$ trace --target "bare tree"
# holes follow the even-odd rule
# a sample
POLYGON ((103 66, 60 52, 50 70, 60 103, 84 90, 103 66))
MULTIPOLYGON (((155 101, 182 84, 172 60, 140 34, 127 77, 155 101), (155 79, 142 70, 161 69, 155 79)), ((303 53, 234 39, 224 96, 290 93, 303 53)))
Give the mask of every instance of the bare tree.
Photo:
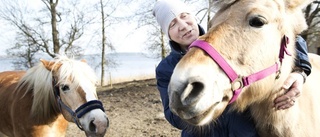
MULTIPOLYGON (((110 50, 114 50, 114 48, 111 43, 107 41, 106 30, 106 25, 107 25, 106 21, 108 17, 108 14, 105 13, 105 9, 107 4, 106 4, 102 2, 104 1, 100 0, 99 4, 100 4, 101 22, 101 49, 101 80, 100 84, 102 87, 104 83, 105 73, 105 67, 108 63, 106 59, 106 51, 107 45, 110 50)), ((115 10, 115 8, 112 8, 111 12, 114 12, 115 10)), ((112 62, 111 59, 110 62, 112 62)))
MULTIPOLYGON (((152 11, 156 0, 152 1, 148 0, 137 0, 137 3, 141 2, 140 7, 135 13, 134 17, 138 22, 137 30, 146 27, 148 28, 147 34, 148 37, 146 42, 147 48, 147 49, 151 55, 152 55, 156 58, 162 58, 162 59, 166 57, 170 51, 170 46, 168 43, 169 40, 167 36, 162 32, 161 31, 160 27, 156 21, 154 16, 153 15, 152 11)), ((184 2, 195 6, 195 10, 197 11, 195 15, 200 18, 199 23, 206 22, 207 22, 208 29, 210 26, 209 21, 212 17, 211 12, 212 14, 212 9, 211 9, 213 2, 213 0, 209 0, 205 2, 201 2, 194 0, 185 0, 184 2)))
POLYGON ((21 44, 17 42, 14 47, 7 49, 7 53, 11 56, 15 56, 20 58, 18 60, 14 60, 13 62, 15 70, 24 70, 29 68, 35 65, 35 53, 39 51, 40 50, 38 46, 35 46, 33 40, 28 39, 28 37, 23 36, 18 36, 20 35, 25 35, 25 33, 21 33, 17 36, 17 39, 20 39, 19 42, 23 42, 25 44, 21 44), (24 39, 25 38, 27 39, 24 39))
POLYGON ((29 14, 30 12, 28 9, 24 8, 18 8, 22 6, 16 1, 11 1, 11 4, 7 1, 3 1, 2 5, 6 3, 6 6, 1 8, 3 9, 0 12, 0 17, 5 20, 7 21, 13 26, 18 29, 16 38, 16 42, 13 47, 7 50, 7 54, 18 57, 24 59, 23 61, 18 61, 14 62, 14 65, 16 69, 25 69, 29 67, 32 67, 34 63, 32 60, 34 60, 34 54, 40 50, 38 45, 43 45, 42 41, 37 38, 41 38, 37 30, 34 29, 27 23, 26 22, 24 14, 29 14))
POLYGON ((170 51, 170 48, 168 44, 168 37, 161 31, 160 27, 156 21, 154 16, 152 12, 154 4, 155 4, 156 0, 151 1, 149 0, 137 0, 136 3, 140 3, 139 7, 141 7, 139 9, 135 11, 135 13, 132 18, 138 22, 136 29, 139 29, 148 28, 146 34, 147 32, 147 39, 145 43, 147 45, 146 48, 150 57, 150 55, 154 58, 162 58, 162 59, 166 57, 170 51))
POLYGON ((307 41, 307 42, 310 48, 309 49, 310 52, 316 53, 320 55, 320 45, 318 41, 320 40, 320 28, 319 30, 320 24, 320 13, 319 15, 320 9, 320 2, 319 0, 315 0, 313 3, 306 7, 305 12, 306 21, 309 28, 300 35, 307 41))
MULTIPOLYGON (((101 27, 97 29, 101 33, 95 32, 93 33, 98 35, 101 40, 98 45, 100 49, 101 53, 101 61, 99 65, 101 68, 101 77, 100 82, 101 86, 103 86, 105 79, 105 73, 108 67, 109 69, 117 66, 118 65, 113 58, 107 56, 108 54, 106 53, 110 53, 115 52, 115 49, 109 37, 112 35, 111 31, 107 31, 107 29, 111 30, 111 26, 118 24, 123 21, 128 20, 129 17, 118 15, 116 14, 119 13, 123 8, 123 6, 129 4, 129 1, 123 0, 116 1, 110 0, 99 0, 99 2, 95 5, 96 9, 96 10, 100 12, 100 16, 96 17, 97 19, 98 17, 99 21, 96 21, 95 24, 99 24, 101 27)), ((110 83, 112 83, 111 80, 110 83)))
POLYGON ((213 12, 214 14, 213 4, 214 6, 214 0, 200 1, 202 2, 191 0, 190 0, 187 2, 191 5, 195 5, 196 7, 196 13, 196 17, 200 18, 199 22, 197 23, 201 24, 203 23, 207 25, 205 26, 207 29, 208 31, 211 26, 211 20, 214 15, 213 12))
MULTIPOLYGON (((67 4, 67 1, 62 1, 66 3, 61 4, 61 8, 58 8, 59 0, 42 0, 44 7, 37 9, 28 9, 27 5, 22 1, 14 0, 4 0, 0 2, 2 6, 0 10, 0 18, 8 22, 17 29, 17 36, 22 38, 17 39, 16 44, 12 48, 19 46, 20 47, 26 47, 19 50, 7 50, 8 54, 16 56, 21 57, 28 52, 32 52, 32 54, 40 53, 44 53, 54 58, 56 54, 77 55, 81 55, 83 50, 80 46, 76 44, 76 41, 80 39, 84 31, 85 26, 90 23, 91 19, 86 19, 83 11, 76 9, 77 5, 71 2, 67 4), (67 5, 68 10, 64 10, 63 5, 67 5), (37 50, 21 50, 25 49, 32 48, 37 50), (29 40, 29 43, 26 43, 25 40, 29 40), (70 27, 66 27, 68 23, 70 27), (30 41, 32 41, 31 45, 30 41), (26 52, 23 54, 21 53, 26 52)), ((35 60, 31 57, 25 60, 35 60)))
POLYGON ((101 19, 102 23, 101 21, 102 38, 102 42, 101 63, 101 86, 102 86, 104 82, 105 72, 105 66, 104 68, 105 64, 104 66, 105 62, 105 53, 106 41, 105 26, 105 18, 104 5, 102 1, 103 0, 100 0, 101 10, 101 19))
POLYGON ((57 15, 60 16, 57 12, 56 8, 58 4, 59 0, 55 0, 55 3, 54 0, 42 0, 42 1, 46 6, 49 11, 50 11, 51 15, 51 22, 52 34, 53 48, 53 53, 49 50, 49 49, 48 45, 45 45, 44 47, 46 51, 49 55, 53 57, 56 55, 52 54, 54 53, 59 53, 60 49, 59 39, 58 35, 57 24, 57 15))

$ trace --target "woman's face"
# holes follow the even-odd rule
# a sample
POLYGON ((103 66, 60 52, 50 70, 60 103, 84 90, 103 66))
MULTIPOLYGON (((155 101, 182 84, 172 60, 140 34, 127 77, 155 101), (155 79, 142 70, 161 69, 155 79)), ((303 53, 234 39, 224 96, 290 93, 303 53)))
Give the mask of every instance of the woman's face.
POLYGON ((195 19, 194 16, 191 15, 187 13, 182 13, 174 19, 170 24, 169 29, 169 35, 170 39, 180 44, 181 48, 186 49, 190 46, 189 45, 199 37, 199 29, 195 19))

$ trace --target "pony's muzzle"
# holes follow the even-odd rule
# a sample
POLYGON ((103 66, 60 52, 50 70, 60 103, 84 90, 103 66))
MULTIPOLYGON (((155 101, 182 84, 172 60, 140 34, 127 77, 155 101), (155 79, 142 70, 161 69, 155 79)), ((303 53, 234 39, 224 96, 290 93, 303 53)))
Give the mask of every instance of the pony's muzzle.
POLYGON ((197 81, 193 81, 193 82, 188 83, 180 88, 176 88, 175 90, 169 90, 170 97, 169 101, 170 99, 169 105, 172 112, 178 115, 184 119, 189 119, 193 117, 197 114, 196 110, 192 109, 199 101, 199 100, 203 94, 204 84, 201 82, 197 81))
POLYGON ((201 94, 204 88, 204 84, 200 82, 196 81, 198 82, 193 82, 188 84, 181 94, 180 98, 182 105, 187 106, 189 106, 196 103, 198 101, 199 97, 201 94))
POLYGON ((88 126, 89 132, 86 133, 87 136, 103 137, 106 133, 109 126, 109 120, 105 115, 105 117, 101 119, 97 118, 92 118, 92 119, 89 124, 88 126))

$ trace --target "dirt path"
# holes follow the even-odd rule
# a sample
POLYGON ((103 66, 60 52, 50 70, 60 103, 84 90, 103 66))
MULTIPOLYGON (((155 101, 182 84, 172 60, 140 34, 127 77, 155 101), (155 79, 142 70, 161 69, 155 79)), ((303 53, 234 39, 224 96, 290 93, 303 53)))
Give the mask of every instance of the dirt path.
MULTIPOLYGON (((135 81, 129 82, 113 85, 113 88, 107 87, 99 88, 98 93, 99 99, 102 101, 107 114, 110 120, 110 128, 108 129, 106 137, 176 137, 180 136, 180 131, 171 126, 165 119, 163 114, 163 110, 161 102, 159 93, 156 87, 156 83, 155 79, 149 79, 151 80, 135 81)), ((74 123, 70 123, 68 129, 66 137, 85 137, 84 132, 80 131, 74 123)))

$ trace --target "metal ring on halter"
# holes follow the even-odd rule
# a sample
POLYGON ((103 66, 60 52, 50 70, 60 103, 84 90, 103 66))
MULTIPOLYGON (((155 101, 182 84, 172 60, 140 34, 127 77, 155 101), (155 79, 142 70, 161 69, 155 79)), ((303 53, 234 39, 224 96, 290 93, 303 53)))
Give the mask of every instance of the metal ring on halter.
POLYGON ((275 79, 279 79, 281 74, 282 62, 281 61, 277 61, 276 63, 279 67, 277 71, 276 70, 276 75, 275 79))
POLYGON ((238 89, 242 89, 244 85, 243 82, 243 76, 238 76, 238 78, 234 80, 231 84, 231 90, 234 91, 238 89))
POLYGON ((276 78, 274 79, 279 79, 281 74, 281 70, 279 69, 276 73, 276 78))

